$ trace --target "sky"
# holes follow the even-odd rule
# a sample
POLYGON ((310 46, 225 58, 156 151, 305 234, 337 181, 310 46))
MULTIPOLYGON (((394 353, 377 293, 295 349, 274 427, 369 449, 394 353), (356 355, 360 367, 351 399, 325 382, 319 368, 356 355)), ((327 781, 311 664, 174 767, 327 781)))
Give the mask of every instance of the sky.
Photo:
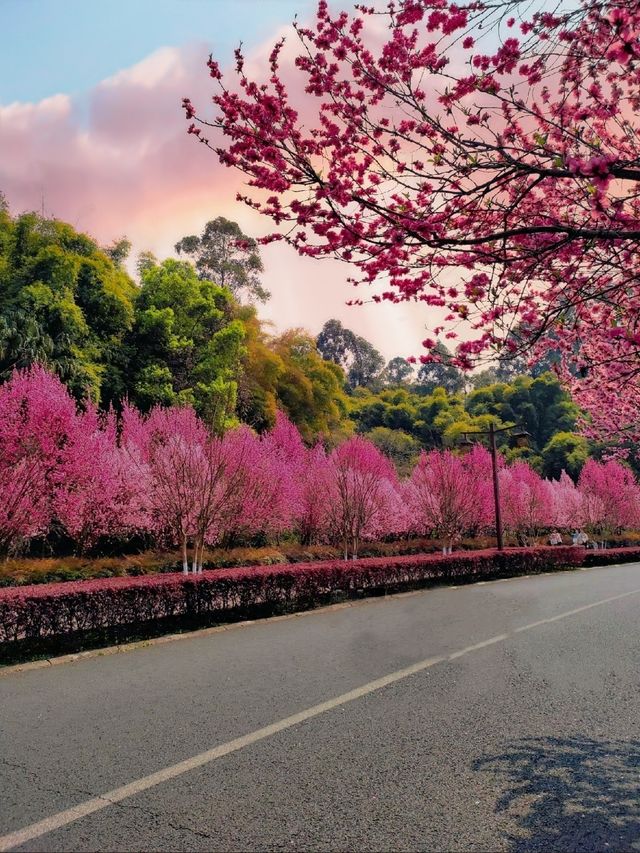
MULTIPOLYGON (((220 215, 236 220, 251 237, 268 233, 271 223, 234 200, 242 188, 242 175, 221 167, 213 154, 188 136, 180 102, 187 95, 197 104, 206 102, 212 92, 205 62, 211 50, 224 68, 240 41, 249 59, 260 65, 279 36, 290 31, 295 14, 302 21, 311 19, 316 0, 0 0, 0 187, 14 213, 34 209, 67 221, 105 245, 125 235, 133 242, 133 254, 150 249, 161 259, 173 254, 173 246, 183 235, 200 232, 206 221, 220 215)), ((351 271, 344 263, 300 258, 290 248, 279 244, 264 249, 265 283, 273 297, 258 313, 278 331, 301 326, 316 335, 327 318, 335 317, 371 341, 388 358, 420 353, 426 318, 416 306, 368 305, 352 309, 344 303, 355 295, 346 280, 351 271)))

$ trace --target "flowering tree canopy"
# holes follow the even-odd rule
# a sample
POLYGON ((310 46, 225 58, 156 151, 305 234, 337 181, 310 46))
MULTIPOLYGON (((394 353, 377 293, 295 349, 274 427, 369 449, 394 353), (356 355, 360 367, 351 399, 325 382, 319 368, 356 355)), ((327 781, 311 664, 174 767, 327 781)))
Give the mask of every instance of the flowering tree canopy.
POLYGON ((136 466, 132 465, 128 452, 117 442, 117 422, 114 413, 99 415, 94 406, 87 402, 85 411, 75 417, 72 431, 65 449, 64 474, 55 492, 53 505, 56 518, 65 530, 77 543, 82 552, 96 543, 100 537, 115 539, 132 535, 148 526, 145 485, 136 466))
POLYGON ((302 543, 311 544, 326 535, 330 513, 327 497, 332 487, 332 473, 324 446, 320 443, 312 448, 306 450, 304 463, 299 470, 299 503, 294 515, 295 524, 302 543))
MULTIPOLYGON (((180 546, 184 571, 202 572, 205 546, 278 538, 293 533, 304 543, 325 542, 340 545, 345 558, 356 556, 363 540, 424 535, 442 537, 450 550, 463 536, 493 531, 495 522, 491 455, 480 445, 462 457, 448 450, 422 453, 412 470, 399 478, 391 460, 363 435, 351 436, 328 453, 321 443, 307 448, 295 426, 280 412, 271 431, 259 436, 244 425, 218 436, 190 407, 155 407, 146 415, 128 403, 120 414, 100 414, 89 400, 79 409, 60 379, 38 366, 26 371, 17 371, 0 388, 0 553, 16 553, 34 540, 51 545, 59 537, 70 540, 79 553, 142 536, 161 545, 180 546)), ((499 480, 505 529, 523 541, 555 525, 566 531, 582 524, 594 532, 610 533, 640 526, 640 488, 629 468, 616 460, 586 462, 577 485, 563 472, 558 480, 545 480, 521 459, 510 465, 499 455, 499 480)))
POLYGON ((361 541, 365 538, 385 535, 390 518, 394 527, 397 508, 395 487, 396 475, 392 463, 370 442, 359 436, 353 436, 333 451, 330 457, 330 469, 329 490, 325 496, 328 512, 328 523, 333 533, 333 537, 341 542, 345 560, 350 552, 355 560, 361 541))
POLYGON ((278 230, 267 239, 287 240, 302 256, 335 257, 354 264, 356 284, 385 283, 373 300, 412 300, 439 309, 432 336, 423 341, 429 362, 439 334, 455 340, 461 320, 466 330, 456 352, 456 364, 467 369, 497 350, 531 355, 531 346, 555 348, 561 356, 566 379, 586 376, 580 404, 595 415, 593 431, 612 430, 618 405, 631 434, 640 435, 633 413, 640 401, 640 349, 638 264, 640 151, 637 114, 640 103, 640 4, 635 0, 561 2, 553 12, 517 0, 454 2, 447 0, 393 0, 380 12, 364 7, 332 16, 325 0, 320 0, 314 27, 294 25, 301 46, 293 70, 287 65, 282 40, 273 48, 265 81, 250 79, 240 49, 236 53, 237 86, 228 86, 215 59, 209 58, 209 73, 216 83, 215 114, 201 116, 188 98, 183 102, 191 131, 226 164, 246 173, 251 194, 240 198, 275 221, 278 230), (607 396, 608 415, 602 415, 601 397, 607 396))
POLYGON ((472 463, 453 455, 450 451, 422 453, 407 485, 407 501, 411 509, 416 530, 421 534, 434 533, 444 538, 450 551, 455 541, 461 538, 465 531, 476 530, 489 518, 488 502, 490 498, 485 485, 490 483, 490 463, 483 472, 480 467, 482 463, 477 453, 472 463))
POLYGON ((229 431, 222 437, 212 435, 190 407, 163 408, 157 407, 145 418, 130 408, 124 412, 123 443, 142 479, 148 482, 151 523, 155 525, 156 534, 164 535, 181 546, 184 572, 188 572, 188 545, 193 543, 193 571, 201 573, 204 544, 216 544, 228 533, 238 531, 252 531, 264 529, 272 513, 278 516, 277 501, 281 493, 278 458, 265 456, 260 440, 245 427, 229 431))
POLYGON ((527 544, 529 536, 534 535, 536 531, 554 522, 555 505, 553 501, 553 494, 548 481, 544 480, 524 462, 518 462, 509 468, 505 468, 500 472, 501 492, 504 497, 504 519, 506 527, 516 532, 520 544, 527 544))
POLYGON ((636 525, 640 519, 639 510, 640 493, 630 471, 619 463, 613 460, 601 464, 589 458, 582 471, 579 481, 579 487, 583 497, 583 511, 582 520, 585 525, 595 530, 608 532, 628 526, 636 525))
POLYGON ((559 479, 549 481, 551 499, 549 519, 552 525, 567 529, 574 528, 583 522, 583 495, 565 471, 563 471, 559 479))
POLYGON ((0 548, 11 549, 25 539, 47 532, 54 516, 54 499, 59 490, 65 486, 68 474, 68 449, 77 425, 76 405, 64 385, 54 376, 41 367, 35 367, 28 370, 14 372, 10 380, 0 387, 0 548))

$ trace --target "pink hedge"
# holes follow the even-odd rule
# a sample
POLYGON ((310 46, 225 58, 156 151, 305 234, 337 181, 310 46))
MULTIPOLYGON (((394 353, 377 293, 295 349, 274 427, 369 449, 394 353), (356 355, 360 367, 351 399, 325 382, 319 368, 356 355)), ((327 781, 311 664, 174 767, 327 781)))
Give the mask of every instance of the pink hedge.
POLYGON ((36 646, 40 640, 61 640, 101 633, 109 636, 141 635, 152 625, 166 624, 190 626, 310 607, 331 600, 334 596, 351 597, 389 592, 416 587, 439 580, 495 577, 541 572, 583 564, 586 551, 572 547, 542 547, 455 553, 448 556, 428 555, 370 558, 347 562, 332 561, 211 571, 198 575, 169 574, 138 577, 122 577, 63 583, 44 584, 0 589, 0 643, 36 646))
POLYGON ((585 567, 616 564, 640 561, 640 547, 618 547, 601 550, 585 551, 582 560, 581 565, 585 567))

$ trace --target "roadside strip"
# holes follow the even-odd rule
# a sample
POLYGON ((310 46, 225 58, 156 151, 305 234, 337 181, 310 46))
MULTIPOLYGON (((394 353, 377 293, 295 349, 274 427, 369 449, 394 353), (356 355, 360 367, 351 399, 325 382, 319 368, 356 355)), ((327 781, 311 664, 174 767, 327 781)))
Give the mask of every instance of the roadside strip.
MULTIPOLYGON (((356 600, 342 602, 287 614, 237 622, 125 643, 97 648, 53 657, 4 666, 0 666, 0 677, 33 670, 46 669, 53 666, 133 651, 166 643, 197 638, 248 627, 257 624, 270 623, 372 604, 392 599, 425 594, 433 591, 434 587, 425 587, 420 589, 388 594, 383 596, 374 596, 356 600)), ((517 575, 485 581, 478 581, 467 584, 440 585, 438 589, 456 589, 468 586, 478 586, 522 580, 532 577, 563 574, 562 571, 543 572, 538 575, 517 575)), ((576 570, 585 572, 614 566, 627 565, 631 563, 620 563, 601 566, 580 567, 576 570)), ((576 572, 574 568, 565 570, 565 573, 576 572)))

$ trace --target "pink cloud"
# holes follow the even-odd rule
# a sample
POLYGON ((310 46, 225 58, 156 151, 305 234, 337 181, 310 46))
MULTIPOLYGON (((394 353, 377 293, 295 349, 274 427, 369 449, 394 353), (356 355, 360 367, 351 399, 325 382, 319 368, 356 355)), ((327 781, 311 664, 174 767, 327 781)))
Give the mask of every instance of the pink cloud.
MULTIPOLYGON (((238 221, 247 232, 257 236, 267 232, 270 224, 234 200, 243 176, 219 165, 214 155, 188 135, 180 103, 186 94, 197 104, 206 104, 212 92, 205 64, 209 49, 205 43, 159 49, 137 65, 121 71, 78 98, 59 94, 38 103, 17 103, 0 107, 0 186, 14 211, 40 209, 43 196, 46 213, 72 223, 105 244, 126 234, 134 245, 134 251, 151 250, 161 257, 172 254, 173 244, 185 234, 198 232, 207 220, 221 214, 238 221)), ((349 271, 342 263, 299 258, 291 249, 278 243, 265 249, 265 284, 274 296, 260 314, 278 329, 301 325, 316 334, 326 319, 336 317, 375 344, 388 357, 418 353, 428 318, 424 307, 369 304, 359 308, 346 308, 345 300, 362 295, 345 284, 349 271)), ((252 63, 266 52, 266 47, 252 55, 252 63)))

